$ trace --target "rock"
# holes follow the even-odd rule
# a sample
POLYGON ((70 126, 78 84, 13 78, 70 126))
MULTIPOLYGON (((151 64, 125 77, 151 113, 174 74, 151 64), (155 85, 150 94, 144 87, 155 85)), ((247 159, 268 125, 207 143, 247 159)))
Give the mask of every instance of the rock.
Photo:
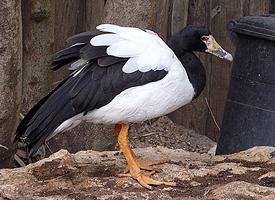
POLYGON ((226 156, 230 159, 239 159, 251 162, 266 162, 272 160, 270 159, 274 157, 274 152, 275 154, 274 147, 269 147, 259 146, 261 147, 256 147, 249 149, 249 150, 238 153, 233 154, 229 156, 226 156), (255 150, 256 148, 256 152, 255 150))
POLYGON ((208 199, 215 200, 221 200, 226 199, 231 200, 259 200, 257 199, 266 200, 274 200, 275 198, 275 188, 272 188, 260 186, 256 184, 249 183, 242 181, 237 181, 235 182, 229 183, 219 187, 210 191, 210 196, 209 194, 208 199))
POLYGON ((275 173, 274 171, 270 171, 272 172, 269 172, 263 175, 258 178, 260 181, 261 185, 264 185, 271 186, 275 187, 275 173))
POLYGON ((213 156, 216 154, 217 144, 216 144, 211 148, 209 149, 207 153, 213 156))
POLYGON ((134 180, 130 178, 122 178, 117 176, 118 173, 122 172, 126 164, 122 155, 117 151, 101 152, 91 151, 81 151, 75 154, 71 154, 65 150, 61 150, 48 158, 39 161, 22 168, 0 170, 0 199, 101 199, 117 200, 130 199, 152 199, 201 200, 239 200, 243 199, 248 200, 255 200, 259 199, 264 200, 275 199, 275 164, 270 162, 273 158, 274 147, 256 147, 236 154, 221 156, 212 156, 206 153, 201 154, 180 149, 170 149, 159 146, 157 147, 139 148, 135 149, 136 154, 143 159, 170 159, 170 162, 156 167, 160 169, 160 172, 154 175, 153 178, 169 181, 177 181, 177 187, 155 187, 151 190, 144 189, 134 180))

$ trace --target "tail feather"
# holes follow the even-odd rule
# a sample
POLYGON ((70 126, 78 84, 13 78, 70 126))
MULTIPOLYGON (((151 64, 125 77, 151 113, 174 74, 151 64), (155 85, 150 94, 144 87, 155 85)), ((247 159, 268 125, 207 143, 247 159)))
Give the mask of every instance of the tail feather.
POLYGON ((38 102, 27 114, 18 127, 16 131, 16 136, 14 141, 19 141, 26 144, 26 148, 28 156, 32 156, 45 141, 54 131, 62 122, 74 116, 76 113, 74 109, 70 103, 70 98, 69 94, 73 84, 77 81, 70 76, 70 77, 61 82, 56 88, 45 97, 38 102))
POLYGON ((47 95, 43 98, 33 107, 29 110, 29 111, 24 117, 21 122, 18 126, 16 132, 16 134, 14 138, 14 143, 19 140, 20 136, 22 138, 23 133, 25 133, 29 125, 30 125, 29 122, 35 118, 33 117, 37 112, 42 105, 46 102, 53 93, 61 87, 67 79, 65 79, 53 90, 47 95))
MULTIPOLYGON (((53 70, 56 70, 65 65, 78 60, 80 61, 75 64, 76 73, 72 73, 68 78, 64 80, 51 92, 37 103, 26 115, 19 125, 16 131, 16 135, 13 142, 19 141, 25 148, 29 157, 33 155, 45 141, 56 129, 59 126, 68 119, 84 111, 87 105, 89 105, 89 101, 94 94, 88 92, 90 91, 82 92, 84 86, 89 84, 89 89, 98 87, 95 82, 92 83, 88 80, 97 80, 102 76, 100 72, 105 70, 100 70, 96 73, 92 71, 93 67, 87 67, 78 75, 78 79, 73 75, 76 74, 78 69, 82 68, 85 65, 90 62, 95 64, 95 59, 101 58, 101 63, 104 67, 121 61, 122 59, 118 59, 114 57, 106 60, 102 58, 108 58, 106 52, 106 47, 95 47, 90 44, 90 39, 102 33, 96 33, 86 32, 73 36, 67 40, 71 45, 71 46, 56 53, 53 57, 53 61, 49 68, 53 70), (84 101, 83 94, 88 94, 89 99, 88 99, 84 101), (81 95, 75 96, 82 91, 81 95), (75 87, 79 87, 78 89, 74 90, 75 87), (85 104, 82 105, 83 100, 85 104)), ((97 102, 93 101, 93 105, 97 102)))
MULTIPOLYGON (((27 125, 30 127, 31 125, 36 128, 37 127, 40 125, 39 122, 42 122, 43 118, 45 120, 47 120, 46 116, 47 117, 51 116, 52 111, 53 110, 48 108, 50 104, 51 105, 54 105, 54 109, 56 110, 63 107, 64 102, 62 101, 58 101, 55 99, 58 99, 60 97, 65 97, 67 92, 74 83, 75 82, 70 80, 65 83, 61 84, 57 91, 51 94, 50 98, 47 99, 47 104, 45 103, 42 105, 41 105, 40 109, 36 112, 32 118, 28 123, 27 125), (69 82, 71 83, 68 83, 69 82)), ((31 130, 26 129, 26 135, 29 131, 29 133, 33 130, 29 129, 31 130)), ((62 98, 60 99, 62 100, 62 98)))
POLYGON ((47 138, 51 136, 51 135, 54 131, 60 124, 67 119, 71 118, 74 114, 75 116, 74 112, 69 104, 66 104, 61 111, 53 117, 53 119, 44 123, 43 121, 42 125, 43 123, 43 127, 39 128, 37 132, 40 134, 33 138, 34 143, 30 148, 28 156, 30 156, 34 154, 39 148, 47 139, 47 138))

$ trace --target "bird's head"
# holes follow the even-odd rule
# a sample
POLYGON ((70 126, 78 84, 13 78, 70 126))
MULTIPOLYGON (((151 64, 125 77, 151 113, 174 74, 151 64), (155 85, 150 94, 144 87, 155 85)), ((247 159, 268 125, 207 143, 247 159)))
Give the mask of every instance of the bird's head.
POLYGON ((180 48, 184 50, 185 51, 196 51, 209 53, 221 58, 231 61, 233 60, 233 59, 232 55, 224 50, 216 41, 209 30, 206 26, 191 25, 187 25, 184 29, 172 36, 168 44, 174 46, 176 46, 176 48, 180 48))

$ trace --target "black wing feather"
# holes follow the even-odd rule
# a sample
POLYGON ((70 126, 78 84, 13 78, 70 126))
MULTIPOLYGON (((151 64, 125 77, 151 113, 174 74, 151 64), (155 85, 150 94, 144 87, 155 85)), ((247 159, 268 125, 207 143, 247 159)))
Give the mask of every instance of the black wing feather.
POLYGON ((72 54, 77 54, 79 57, 79 52, 81 48, 82 48, 87 44, 81 44, 73 46, 72 46, 64 49, 54 54, 53 59, 53 61, 57 61, 66 57, 67 57, 72 54))
POLYGON ((86 44, 90 42, 91 38, 92 38, 98 35, 103 34, 105 33, 101 32, 83 32, 68 38, 66 41, 68 43, 72 45, 74 44, 81 43, 86 43, 86 44))
POLYGON ((78 58, 79 60, 79 56, 75 57, 70 57, 65 60, 53 61, 49 66, 50 69, 55 71, 62 67, 63 66, 77 60, 78 58))
POLYGON ((60 51, 54 54, 53 59, 53 61, 49 67, 52 70, 57 70, 61 67, 65 65, 75 61, 81 58, 85 60, 90 60, 97 59, 97 64, 102 67, 107 67, 114 64, 129 60, 126 58, 120 58, 112 56, 108 56, 106 52, 107 47, 105 46, 93 46, 89 43, 92 38, 101 34, 105 34, 108 32, 98 32, 94 33, 90 32, 86 32, 73 36, 66 41, 71 45, 73 45, 60 51))
POLYGON ((49 67, 52 70, 57 70, 61 67, 65 65, 75 61, 83 57, 85 59, 86 57, 88 61, 89 59, 89 55, 86 55, 86 50, 84 49, 90 50, 89 46, 93 47, 90 45, 88 45, 91 39, 96 36, 105 33, 99 32, 94 32, 96 33, 89 32, 85 32, 73 36, 67 39, 67 42, 73 46, 71 46, 62 50, 58 52, 53 55, 53 61, 49 67), (83 50, 80 49, 84 48, 83 50))
POLYGON ((52 70, 57 70, 61 67, 65 65, 75 61, 81 58, 85 60, 90 60, 97 59, 97 63, 98 65, 103 67, 107 67, 116 63, 127 61, 127 58, 120 58, 112 56, 108 56, 106 52, 107 47, 105 46, 93 46, 89 43, 92 38, 101 34, 105 34, 108 32, 98 32, 94 33, 90 32, 84 32, 67 39, 67 43, 73 45, 60 51, 54 54, 52 64, 48 67, 52 70))
POLYGON ((111 65, 115 64, 119 62, 127 61, 129 59, 125 58, 121 58, 112 56, 106 56, 108 57, 98 58, 97 62, 99 66, 103 67, 107 67, 111 65))
POLYGON ((83 47, 80 51, 80 57, 83 59, 87 60, 91 60, 102 57, 106 57, 108 56, 106 52, 107 47, 101 46, 93 46, 89 44, 87 44, 87 45, 83 47))

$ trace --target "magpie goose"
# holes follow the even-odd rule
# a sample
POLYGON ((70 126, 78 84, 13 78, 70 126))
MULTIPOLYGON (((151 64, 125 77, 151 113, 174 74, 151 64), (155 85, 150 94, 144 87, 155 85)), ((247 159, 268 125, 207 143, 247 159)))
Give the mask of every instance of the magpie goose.
POLYGON ((129 123, 140 122, 167 114, 190 102, 199 96, 205 85, 206 74, 202 64, 193 51, 205 52, 232 61, 232 56, 224 50, 219 45, 206 27, 190 25, 172 36, 167 45, 157 34, 152 31, 129 27, 124 27, 108 24, 97 25, 98 32, 86 32, 73 36, 67 40, 70 46, 54 54, 50 69, 55 70, 71 62, 70 70, 73 72, 52 91, 38 102, 27 114, 18 126, 15 139, 24 144, 29 158, 35 153, 44 142, 60 132, 68 130, 76 126, 82 121, 106 124, 115 124, 115 131, 118 137, 118 144, 125 157, 128 164, 123 176, 129 176, 137 180, 142 186, 150 189, 152 185, 163 185, 174 186, 175 182, 167 182, 154 180, 149 176, 155 172, 151 165, 166 162, 162 160, 152 161, 143 161, 138 159, 128 144, 128 133, 129 123), (141 170, 147 170, 152 172, 146 172, 141 170))

